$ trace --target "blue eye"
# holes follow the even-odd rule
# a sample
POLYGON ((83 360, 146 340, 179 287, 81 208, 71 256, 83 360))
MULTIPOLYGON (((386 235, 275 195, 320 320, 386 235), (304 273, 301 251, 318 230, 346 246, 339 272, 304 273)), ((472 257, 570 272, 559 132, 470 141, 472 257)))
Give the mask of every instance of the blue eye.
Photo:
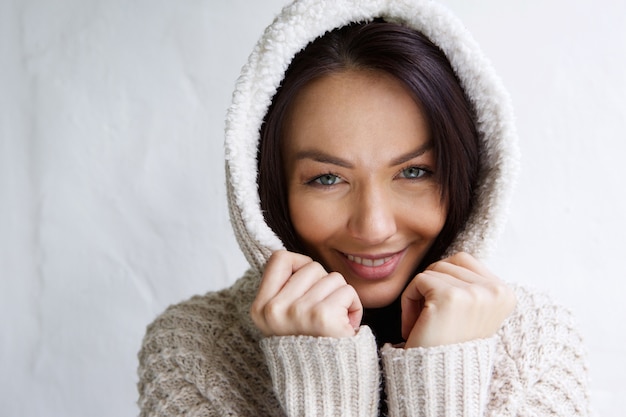
POLYGON ((335 175, 331 174, 324 174, 314 179, 313 182, 325 186, 331 186, 336 184, 341 181, 339 177, 335 175))
POLYGON ((401 177, 409 179, 415 179, 420 178, 424 176, 428 173, 427 171, 421 168, 415 166, 411 166, 411 167, 406 168, 401 171, 401 177))

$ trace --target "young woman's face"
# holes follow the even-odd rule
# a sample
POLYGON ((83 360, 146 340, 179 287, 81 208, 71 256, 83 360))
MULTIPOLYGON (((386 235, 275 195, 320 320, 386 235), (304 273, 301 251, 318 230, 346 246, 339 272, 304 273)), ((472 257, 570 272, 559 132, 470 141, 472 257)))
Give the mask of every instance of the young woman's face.
POLYGON ((369 71, 346 71, 321 78, 309 84, 299 93, 285 122, 282 149, 288 184, 288 200, 290 216, 297 234, 312 257, 320 261, 328 271, 337 271, 356 289, 364 306, 372 308, 388 305, 396 299, 444 225, 447 210, 441 200, 440 188, 433 175, 437 168, 426 122, 418 106, 401 83, 385 73, 369 71))

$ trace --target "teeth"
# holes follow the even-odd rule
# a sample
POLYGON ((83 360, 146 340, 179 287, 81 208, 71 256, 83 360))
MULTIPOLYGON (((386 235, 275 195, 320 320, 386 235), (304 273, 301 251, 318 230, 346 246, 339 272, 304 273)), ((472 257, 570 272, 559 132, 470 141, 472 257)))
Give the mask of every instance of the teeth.
POLYGON ((392 256, 381 258, 375 259, 367 258, 363 258, 356 256, 351 255, 346 253, 347 258, 351 261, 368 267, 377 267, 382 265, 392 259, 392 256))

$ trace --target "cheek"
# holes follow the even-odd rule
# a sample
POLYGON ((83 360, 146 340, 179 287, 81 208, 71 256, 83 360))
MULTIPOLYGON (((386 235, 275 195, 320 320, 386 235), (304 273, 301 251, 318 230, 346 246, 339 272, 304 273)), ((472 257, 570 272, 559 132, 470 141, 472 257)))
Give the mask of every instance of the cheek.
POLYGON ((442 202, 438 192, 432 192, 419 198, 405 200, 403 206, 402 215, 405 225, 417 232, 425 238, 435 239, 442 230, 446 220, 447 212, 446 205, 442 202))
POLYGON ((313 199, 309 199, 301 195, 294 195, 289 197, 289 205, 290 217, 296 233, 305 245, 309 246, 318 244, 333 235, 336 230, 340 228, 341 220, 337 210, 328 202, 321 203, 313 199))
POLYGON ((447 211, 446 206, 442 204, 440 200, 437 195, 437 199, 431 203, 428 207, 426 211, 426 216, 429 220, 430 227, 430 231, 434 234, 439 234, 443 227, 445 223, 447 215, 447 211))

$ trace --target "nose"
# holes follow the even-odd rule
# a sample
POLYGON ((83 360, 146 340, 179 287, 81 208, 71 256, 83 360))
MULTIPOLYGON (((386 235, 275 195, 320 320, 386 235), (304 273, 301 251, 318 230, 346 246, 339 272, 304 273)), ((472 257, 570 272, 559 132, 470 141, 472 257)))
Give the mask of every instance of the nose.
POLYGON ((381 187, 377 187, 373 185, 369 185, 361 190, 356 192, 352 200, 351 215, 347 227, 352 236, 364 244, 371 245, 382 243, 396 233, 397 229, 396 221, 393 208, 393 201, 381 187))

